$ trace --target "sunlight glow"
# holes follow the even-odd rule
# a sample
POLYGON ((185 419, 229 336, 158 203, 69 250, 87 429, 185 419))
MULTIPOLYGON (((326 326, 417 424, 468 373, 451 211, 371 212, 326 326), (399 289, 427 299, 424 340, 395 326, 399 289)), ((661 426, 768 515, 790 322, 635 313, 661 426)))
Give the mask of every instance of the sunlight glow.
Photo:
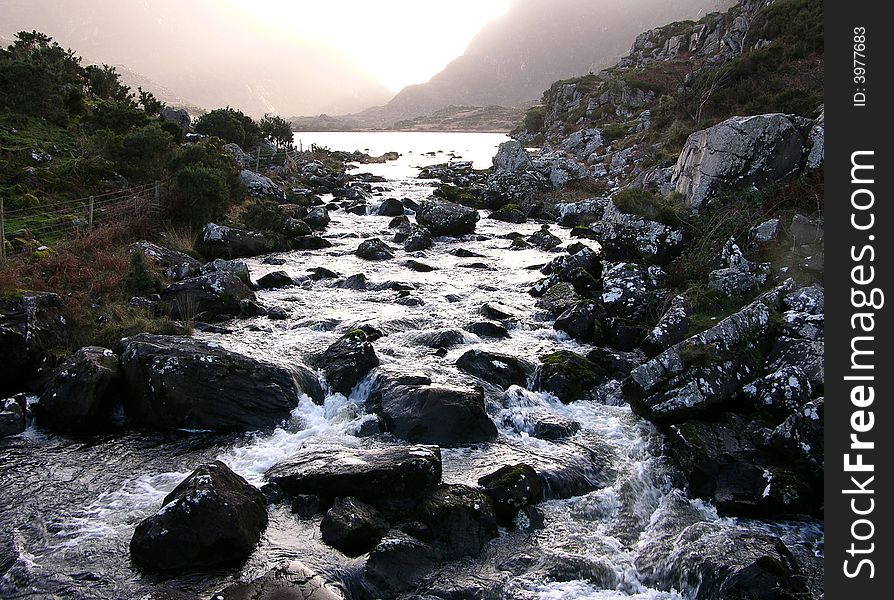
POLYGON ((425 0, 294 0, 225 0, 223 5, 238 12, 255 26, 279 32, 284 30, 307 40, 317 40, 335 46, 387 88, 396 92, 406 85, 425 82, 455 58, 461 55, 468 44, 486 22, 505 13, 511 0, 452 0, 448 2, 433 2, 425 0))

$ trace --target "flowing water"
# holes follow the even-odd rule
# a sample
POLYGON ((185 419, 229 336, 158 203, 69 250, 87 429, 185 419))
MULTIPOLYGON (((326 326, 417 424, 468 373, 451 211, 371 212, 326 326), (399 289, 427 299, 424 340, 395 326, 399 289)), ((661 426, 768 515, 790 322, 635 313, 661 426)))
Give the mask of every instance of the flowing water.
MULTIPOLYGON (((140 598, 160 583, 207 596, 234 579, 251 579, 284 562, 299 559, 349 590, 357 586, 363 559, 348 559, 319 541, 319 520, 300 521, 283 506, 270 507, 270 524, 257 551, 242 568, 167 579, 140 574, 130 563, 127 547, 134 525, 160 508, 162 498, 201 461, 218 458, 257 486, 268 468, 297 449, 314 445, 365 446, 400 442, 356 437, 372 381, 368 377, 347 396, 330 393, 321 407, 303 398, 289 423, 276 430, 245 435, 215 435, 198 432, 155 434, 128 432, 77 441, 30 427, 23 435, 0 441, 0 545, 0 564, 14 547, 18 557, 0 584, 3 598, 140 598)), ((385 370, 427 374, 437 383, 475 384, 454 366, 457 358, 468 349, 481 348, 531 359, 562 348, 586 353, 587 348, 554 330, 549 316, 537 310, 527 290, 540 276, 537 267, 556 255, 535 249, 510 251, 506 233, 532 234, 541 224, 512 225, 482 217, 474 237, 437 240, 432 249, 412 256, 438 268, 430 273, 417 273, 403 266, 407 254, 398 247, 395 260, 368 263, 352 254, 362 239, 377 236, 389 241, 388 217, 358 216, 336 210, 325 234, 335 245, 323 251, 282 253, 285 265, 270 266, 257 259, 247 259, 253 278, 280 269, 297 278, 320 266, 347 276, 364 273, 372 289, 385 282, 407 282, 420 305, 397 304, 395 291, 360 291, 334 287, 332 281, 306 281, 292 288, 258 292, 261 302, 290 311, 289 320, 247 319, 223 324, 227 333, 195 333, 198 337, 257 358, 290 365, 326 348, 348 329, 368 322, 387 334, 373 344, 385 370), (516 311, 510 339, 495 341, 464 333, 464 342, 441 357, 422 343, 427 332, 458 328, 477 318, 478 307, 493 300, 516 311), (459 258, 449 252, 459 247, 485 258, 459 258), (468 267, 472 263, 486 263, 487 269, 468 267)), ((496 443, 443 450, 445 481, 474 484, 478 477, 501 466, 524 461, 552 474, 553 481, 582 477, 599 488, 589 494, 544 503, 545 527, 532 533, 504 532, 481 556, 446 566, 442 576, 457 581, 486 576, 505 598, 576 599, 675 599, 687 596, 645 585, 634 561, 662 499, 673 489, 674 472, 661 452, 661 434, 624 406, 582 401, 566 406, 548 395, 513 387, 505 396, 488 389, 488 408, 501 433, 496 443), (566 442, 548 442, 531 437, 527 414, 545 409, 579 421, 582 430, 566 442)), ((301 143, 380 154, 393 149, 402 153, 400 161, 362 166, 362 170, 388 178, 380 197, 426 199, 437 182, 416 179, 417 167, 446 161, 451 153, 485 168, 504 136, 492 134, 339 133, 301 134, 301 143)), ((752 523, 748 526, 771 529, 805 557, 813 554, 821 541, 821 525, 811 521, 800 523, 752 523)), ((704 520, 720 521, 710 504, 692 502, 704 520)), ((553 225, 552 230, 567 242, 568 233, 553 225)))

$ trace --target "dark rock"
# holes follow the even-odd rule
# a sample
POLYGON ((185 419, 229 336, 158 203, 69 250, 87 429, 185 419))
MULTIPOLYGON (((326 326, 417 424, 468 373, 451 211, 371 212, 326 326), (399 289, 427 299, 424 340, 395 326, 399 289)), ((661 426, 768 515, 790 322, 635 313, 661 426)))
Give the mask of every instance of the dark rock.
POLYGON ((607 314, 611 316, 634 320, 643 320, 650 314, 656 302, 653 293, 658 287, 664 273, 658 266, 652 266, 647 268, 633 263, 609 263, 603 273, 603 285, 602 302, 607 314))
POLYGON ((449 202, 427 201, 421 204, 417 213, 417 221, 424 226, 435 236, 449 236, 456 237, 473 233, 479 217, 477 210, 449 202))
POLYGON ((258 286, 262 289, 275 289, 294 285, 294 280, 284 271, 274 271, 265 275, 258 279, 258 286))
POLYGON ((408 252, 415 252, 425 250, 432 247, 432 237, 430 232, 428 229, 421 227, 415 227, 406 238, 404 242, 404 249, 408 252))
POLYGON ((609 375, 621 378, 627 377, 633 369, 645 362, 646 358, 642 351, 627 351, 617 350, 610 348, 602 348, 596 347, 587 354, 587 359, 591 362, 599 366, 609 375))
POLYGON ((543 364, 538 374, 535 388, 552 393, 560 399, 563 403, 567 403, 584 398, 588 392, 594 388, 605 379, 605 374, 601 368, 584 357, 569 351, 560 351, 542 357, 543 364))
POLYGON ((438 269, 432 266, 422 262, 410 259, 404 263, 406 267, 414 271, 419 272, 430 272, 438 269))
POLYGON ((172 284, 162 292, 162 299, 170 308, 173 315, 182 319, 191 319, 198 317, 204 319, 238 315, 242 313, 242 300, 256 301, 256 295, 238 277, 228 272, 215 272, 183 280, 172 284))
POLYGON ((497 520, 501 525, 508 526, 514 521, 519 512, 523 507, 537 504, 543 500, 543 494, 540 477, 531 466, 524 464, 502 467, 495 472, 478 479, 478 484, 493 502, 497 520))
POLYGON ((469 332, 484 338, 491 338, 502 339, 510 337, 507 329, 501 324, 489 321, 478 321, 465 324, 464 329, 469 332))
POLYGON ((410 223, 409 219, 402 214, 393 218, 389 223, 388 228, 392 229, 400 227, 404 225, 409 225, 410 223))
POLYGON ((17 395, 0 401, 0 438, 21 433, 26 429, 27 421, 26 417, 27 413, 27 402, 24 394, 17 395))
POLYGON ((590 301, 582 301, 568 308, 557 317, 554 325, 554 329, 565 332, 573 339, 584 341, 598 341, 602 339, 602 334, 599 322, 605 313, 597 303, 590 301))
POLYGON ((275 246, 274 241, 259 232, 240 229, 209 223, 203 229, 199 237, 197 248, 202 255, 208 258, 229 258, 258 256, 273 251, 275 246))
POLYGON ((310 278, 317 281, 327 279, 335 279, 339 277, 339 274, 329 269, 322 267, 316 267, 311 269, 310 270, 311 274, 310 278))
POLYGON ((231 273, 237 277, 250 288, 252 287, 249 270, 247 264, 241 260, 232 260, 216 259, 201 266, 200 274, 207 274, 217 272, 227 272, 231 273))
POLYGON ((492 500, 485 493, 463 485, 452 485, 444 484, 434 489, 422 502, 420 508, 420 519, 432 529, 433 545, 447 560, 479 554, 488 541, 496 537, 498 533, 496 516, 492 500))
POLYGON ((581 428, 580 424, 571 419, 557 414, 547 410, 533 411, 527 415, 527 420, 530 425, 530 434, 537 438, 550 441, 568 438, 578 432, 581 428))
POLYGON ((780 369, 786 366, 798 367, 806 376, 814 391, 822 392, 824 388, 824 341, 814 341, 780 336, 774 340, 768 361, 770 369, 780 369))
POLYGON ((563 282, 552 286, 538 299, 536 306, 546 310, 555 317, 557 317, 569 309, 576 307, 583 299, 576 291, 571 283, 563 282))
POLYGON ((502 304, 494 302, 486 302, 479 310, 480 314, 490 319, 501 321, 514 319, 518 316, 514 309, 502 304))
POLYGON ((120 373, 118 356, 108 349, 97 347, 83 347, 58 368, 49 382, 34 409, 40 423, 62 431, 94 431, 106 427, 111 420, 114 402, 118 393, 120 373))
POLYGON ((551 250, 561 245, 562 241, 559 237, 554 235, 549 229, 549 225, 543 225, 539 231, 534 233, 527 239, 528 243, 541 249, 547 251, 551 250))
POLYGON ((358 204, 353 204, 344 209, 346 213, 353 214, 360 216, 365 216, 368 212, 368 205, 365 203, 356 203, 358 204))
POLYGON ((364 573, 366 580, 379 591, 379 597, 392 597, 400 593, 414 590, 423 583, 424 578, 437 564, 438 556, 431 546, 402 532, 392 531, 373 549, 367 560, 364 573))
POLYGON ((813 315, 820 315, 824 314, 824 289, 818 286, 811 286, 798 289, 786 295, 784 299, 785 304, 793 311, 804 312, 813 315))
POLYGON ((164 498, 162 510, 137 525, 129 548, 134 562, 148 569, 159 570, 197 569, 236 564, 244 560, 253 552, 268 521, 267 511, 263 495, 218 460, 199 467, 164 498))
POLYGON ((323 510, 322 504, 319 497, 315 495, 303 494, 292 495, 291 512, 302 519, 311 519, 323 510))
POLYGON ((359 290, 366 290, 368 287, 368 281, 365 275, 361 273, 350 276, 342 281, 338 282, 335 286, 344 289, 359 290))
POLYGON ((25 292, 20 298, 8 299, 0 299, 0 354, 3 358, 0 362, 0 396, 20 392, 32 378, 45 368, 54 366, 46 361, 46 350, 65 347, 69 340, 67 324, 63 315, 62 299, 54 293, 34 292, 25 292))
POLYGON ((642 344, 643 350, 652 357, 665 350, 671 346, 684 340, 689 330, 691 309, 685 297, 681 295, 675 295, 670 302, 670 305, 661 317, 655 327, 650 330, 642 344))
POLYGON ((402 203, 395 198, 385 198, 377 209, 377 214, 380 216, 390 216, 392 217, 404 215, 404 207, 402 203))
POLYGON ((466 344, 466 336, 463 331, 455 329, 442 329, 438 330, 424 331, 414 335, 412 339, 413 343, 431 348, 450 348, 461 345, 466 344))
POLYGON ((490 352, 474 349, 466 352, 457 360, 457 367, 462 370, 488 383, 504 389, 514 385, 525 387, 534 370, 534 365, 522 359, 509 355, 490 352))
POLYGON ((279 567, 248 583, 238 582, 231 584, 213 596, 213 600, 343 600, 344 596, 337 587, 330 585, 318 574, 299 561, 293 561, 285 565, 279 567))
POLYGON ((348 497, 343 499, 336 499, 322 520, 320 527, 323 541, 328 545, 351 557, 355 557, 366 553, 372 550, 390 529, 390 525, 380 513, 373 507, 355 498, 348 497))
POLYGON ((331 345, 320 357, 319 362, 333 391, 348 395, 356 384, 373 368, 379 365, 379 360, 364 330, 356 329, 350 332, 331 345))
POLYGON ((481 254, 462 248, 458 248, 451 251, 451 254, 460 258, 485 258, 485 256, 481 254))
POLYGON ((795 214, 792 220, 790 231, 793 243, 798 246, 823 244, 824 231, 821 223, 812 220, 800 214, 795 214))
POLYGON ((282 233, 291 238, 301 236, 307 236, 311 235, 313 231, 311 227, 303 220, 290 217, 286 219, 282 227, 282 233))
POLYGON ((315 390, 311 386, 313 375, 303 367, 296 368, 294 373, 273 365, 255 360, 191 338, 141 334, 122 340, 121 364, 128 390, 124 400, 126 414, 137 424, 150 427, 225 430, 254 430, 275 425, 286 419, 296 406, 302 393, 321 399, 322 395, 317 382, 315 390))
POLYGON ((800 368, 792 366, 785 366, 747 385, 743 389, 746 398, 751 402, 755 409, 765 414, 774 414, 782 418, 788 417, 812 398, 812 388, 805 374, 800 368))
POLYGON ((271 320, 277 321, 281 321, 288 320, 291 314, 287 309, 280 307, 272 307, 267 310, 267 317, 271 320))
POLYGON ((129 255, 140 251, 146 259, 157 266, 165 277, 175 281, 188 278, 198 274, 201 267, 201 262, 186 254, 157 245, 151 242, 143 240, 130 245, 127 250, 129 255))
POLYGON ((392 259, 394 255, 390 247, 384 242, 378 238, 372 238, 362 242, 354 253, 365 260, 378 261, 392 259))
POLYGON ((289 240, 290 247, 295 250, 318 250, 332 247, 332 243, 326 239, 316 235, 308 235, 306 236, 298 236, 294 237, 289 240))
POLYGON ((311 494, 330 500, 339 497, 354 497, 374 505, 388 499, 417 497, 438 484, 441 479, 441 457, 439 448, 427 446, 393 446, 384 448, 363 449, 357 448, 308 448, 277 464, 265 473, 266 479, 277 484, 289 495, 311 494))
POLYGON ((749 230, 748 243, 750 248, 761 250, 768 248, 778 243, 781 229, 779 218, 772 218, 753 227, 749 230))
POLYGON ((304 221, 315 231, 321 231, 327 227, 331 220, 328 211, 325 207, 319 206, 314 208, 304 217, 304 221))
POLYGON ((525 213, 516 205, 508 205, 490 213, 489 218, 505 222, 518 224, 523 223, 527 220, 525 213))
POLYGON ((385 427, 398 438, 413 442, 432 443, 447 446, 455 446, 491 440, 497 436, 496 426, 487 414, 482 391, 446 386, 420 386, 395 385, 386 387, 382 390, 379 412, 385 427))

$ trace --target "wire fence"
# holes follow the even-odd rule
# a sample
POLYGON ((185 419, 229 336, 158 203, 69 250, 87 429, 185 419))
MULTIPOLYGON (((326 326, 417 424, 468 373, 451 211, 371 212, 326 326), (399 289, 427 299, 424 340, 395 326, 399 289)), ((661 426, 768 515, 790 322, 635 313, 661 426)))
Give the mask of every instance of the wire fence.
POLYGON ((34 207, 6 208, 0 196, 0 259, 18 255, 36 252, 55 246, 80 232, 85 232, 104 224, 123 224, 140 222, 159 223, 162 217, 162 203, 168 180, 154 182, 140 186, 77 199, 59 201, 34 207))

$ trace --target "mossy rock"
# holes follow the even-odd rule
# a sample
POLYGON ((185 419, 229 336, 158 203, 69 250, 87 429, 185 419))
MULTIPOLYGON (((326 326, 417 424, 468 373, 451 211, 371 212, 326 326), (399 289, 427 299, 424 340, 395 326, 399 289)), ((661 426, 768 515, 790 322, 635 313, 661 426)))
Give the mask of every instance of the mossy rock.
POLYGON ((607 377, 604 369, 580 355, 570 351, 559 351, 554 353, 541 357, 542 366, 538 379, 539 389, 554 394, 564 403, 568 403, 585 398, 588 392, 601 383, 607 377))

